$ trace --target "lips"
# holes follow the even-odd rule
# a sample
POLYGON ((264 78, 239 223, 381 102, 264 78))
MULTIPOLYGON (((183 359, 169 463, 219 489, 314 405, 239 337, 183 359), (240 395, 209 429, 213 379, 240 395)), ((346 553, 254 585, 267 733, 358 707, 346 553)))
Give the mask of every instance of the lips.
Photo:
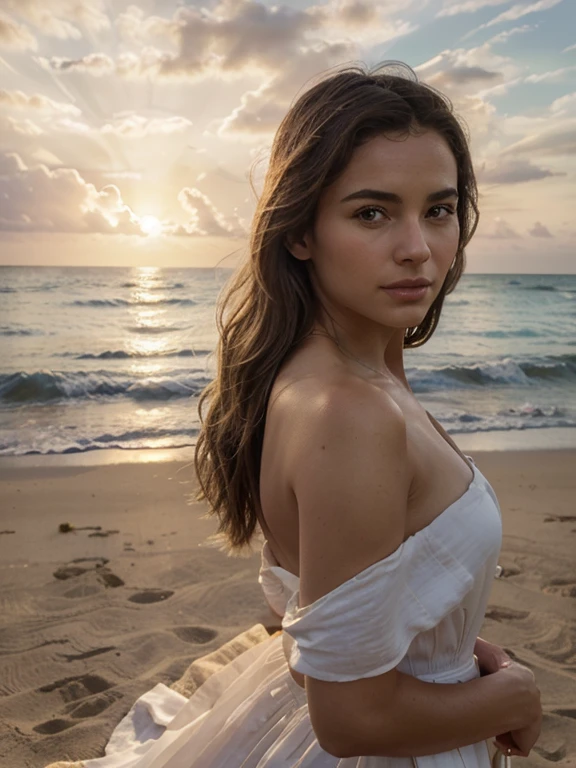
POLYGON ((416 288, 430 285, 431 281, 424 278, 418 278, 411 280, 404 280, 395 282, 382 287, 387 289, 398 288, 416 288))
POLYGON ((431 285, 425 282, 415 286, 413 281, 412 285, 404 286, 387 287, 383 289, 391 297, 399 301, 411 301, 415 302, 424 299, 430 286, 431 285))

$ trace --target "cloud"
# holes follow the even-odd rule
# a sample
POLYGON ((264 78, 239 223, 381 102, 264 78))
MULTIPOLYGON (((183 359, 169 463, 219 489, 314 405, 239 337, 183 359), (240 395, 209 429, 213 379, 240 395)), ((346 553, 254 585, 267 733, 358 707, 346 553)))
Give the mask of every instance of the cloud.
POLYGON ((389 3, 375 2, 368 0, 329 0, 328 2, 309 7, 310 14, 326 21, 333 17, 337 24, 351 25, 353 27, 363 27, 379 21, 382 10, 390 11, 391 7, 389 3))
POLYGON ((28 167, 15 152, 1 156, 0 165, 4 172, 0 178, 0 198, 3 202, 0 214, 0 228, 7 231, 46 232, 89 232, 137 234, 141 233, 137 217, 123 201, 119 190, 114 184, 106 185, 99 192, 92 184, 85 181, 75 169, 63 168, 52 170, 41 164, 35 167, 28 167))
POLYGON ((81 110, 73 105, 61 102, 57 102, 41 94, 27 94, 19 90, 8 91, 0 88, 0 105, 5 107, 17 109, 24 109, 28 108, 51 114, 70 114, 76 116, 81 115, 81 110))
POLYGON ((299 42, 304 42, 305 34, 321 28, 321 20, 307 13, 284 6, 267 7, 251 2, 229 2, 221 2, 212 14, 201 15, 195 8, 179 9, 179 51, 177 55, 162 62, 159 75, 195 73, 209 67, 211 50, 219 59, 218 69, 225 74, 256 67, 275 72, 285 67, 295 53, 299 42))
POLYGON ((108 123, 102 126, 101 131, 104 134, 112 134, 126 138, 142 138, 147 136, 156 134, 167 135, 184 132, 192 126, 193 122, 184 117, 175 115, 165 118, 150 118, 133 113, 119 117, 114 123, 108 123))
POLYGON ((10 176, 22 172, 26 170, 26 166, 20 157, 15 153, 0 153, 0 176, 5 175, 10 176))
POLYGON ((516 77, 520 71, 519 67, 509 58, 495 53, 488 42, 474 48, 445 49, 439 54, 415 68, 420 78, 429 84, 442 90, 446 90, 450 96, 454 90, 469 96, 471 86, 479 87, 484 86, 492 87, 497 83, 504 83, 516 77))
POLYGON ((75 134, 79 136, 91 135, 96 138, 98 134, 107 135, 112 135, 128 139, 138 139, 154 135, 171 135, 177 133, 182 133, 189 129, 193 124, 189 119, 182 116, 175 115, 158 118, 144 116, 131 112, 117 114, 112 121, 105 123, 100 127, 94 126, 84 122, 66 117, 50 120, 49 127, 51 134, 56 132, 75 134))
POLYGON ((240 96, 240 105, 232 110, 231 114, 215 125, 217 134, 221 137, 234 134, 242 134, 250 136, 262 133, 270 133, 275 131, 286 112, 286 104, 279 100, 272 83, 265 83, 256 90, 248 91, 240 96))
POLYGON ((535 30, 538 27, 535 25, 530 25, 526 24, 519 27, 515 27, 509 30, 503 31, 494 36, 487 41, 485 41, 489 44, 495 44, 507 42, 508 39, 513 36, 535 30))
POLYGON ((525 82, 531 83, 550 82, 560 82, 564 80, 566 75, 576 70, 576 66, 571 66, 550 71, 539 74, 534 74, 525 78, 525 82))
MULTIPOLYGON (((175 54, 149 48, 139 56, 133 55, 129 58, 119 58, 120 70, 127 76, 155 76, 159 78, 186 79, 217 71, 238 75, 242 69, 256 68, 279 69, 297 53, 297 43, 304 40, 305 33, 318 28, 322 23, 304 12, 284 6, 271 8, 252 2, 224 0, 211 11, 190 6, 177 8, 171 21, 154 18, 152 28, 159 29, 179 49, 175 54)), ((86 58, 78 60, 50 60, 50 66, 62 71, 81 68, 87 73, 97 75, 115 71, 114 62, 104 54, 95 53, 99 61, 87 62, 86 58)), ((145 21, 140 13, 135 11, 122 17, 123 34, 141 34, 133 29, 145 21)))
POLYGON ((105 54, 99 53, 92 53, 78 59, 67 59, 59 57, 54 57, 47 59, 43 57, 39 57, 38 61, 45 69, 52 69, 61 72, 80 71, 98 77, 109 74, 112 74, 115 70, 115 65, 113 60, 105 54))
POLYGON ((576 44, 572 44, 574 45, 569 46, 562 50, 562 53, 565 53, 574 50, 576 50, 576 44))
POLYGON ((529 5, 523 4, 517 4, 493 19, 484 26, 489 27, 505 21, 515 21, 529 14, 550 9, 564 1, 562 0, 540 0, 529 5))
MULTIPOLYGON (((85 180, 77 170, 72 168, 49 169, 45 165, 27 166, 18 153, 0 153, 0 198, 3 202, 0 212, 0 229, 5 231, 119 234, 146 236, 145 217, 137 214, 124 202, 121 191, 114 183, 106 184, 99 189, 85 180)), ((195 188, 184 187, 178 194, 178 200, 189 218, 185 225, 168 220, 162 222, 162 233, 167 235, 245 237, 248 225, 234 213, 232 217, 225 217, 204 193, 195 188)))
POLYGON ((550 106, 550 110, 557 116, 569 113, 576 108, 576 91, 569 94, 567 94, 554 100, 550 106))
POLYGON ((45 35, 56 37, 62 39, 78 39, 82 37, 82 33, 75 23, 93 32, 100 32, 110 28, 110 22, 106 13, 103 0, 38 0, 3 0, 3 4, 8 10, 24 19, 38 28, 45 35))
POLYGON ((541 238, 553 238, 553 236, 548 229, 548 228, 539 222, 535 222, 533 228, 529 230, 529 234, 534 237, 541 238))
POLYGON ((319 37, 324 42, 333 44, 347 41, 355 43, 364 48, 380 45, 390 40, 396 40, 417 30, 419 25, 402 18, 393 18, 397 14, 405 12, 411 4, 410 0, 401 4, 396 3, 391 0, 328 0, 327 2, 309 6, 305 11, 311 18, 320 22, 319 37))
POLYGON ((326 46, 333 46, 345 51, 349 60, 358 56, 359 48, 383 43, 414 31, 418 27, 393 15, 399 11, 389 2, 369 2, 365 0, 332 0, 302 9, 292 8, 285 4, 269 6, 248 0, 222 0, 210 9, 190 5, 177 8, 170 19, 145 15, 141 9, 131 5, 117 20, 117 25, 124 39, 139 42, 142 49, 138 54, 124 53, 113 60, 103 52, 76 59, 54 58, 43 61, 44 66, 63 72, 78 70, 96 76, 115 73, 122 77, 133 78, 188 80, 217 76, 223 79, 235 79, 244 75, 280 74, 291 68, 299 57, 326 46), (160 50, 151 43, 162 37, 176 48, 176 52, 160 50))
POLYGON ((473 48, 447 49, 415 68, 420 80, 444 92, 452 101, 456 111, 466 122, 469 128, 474 152, 478 151, 480 145, 494 141, 499 134, 499 123, 496 113, 496 107, 488 100, 487 95, 506 90, 520 77, 521 69, 511 58, 495 53, 489 43, 473 48))
POLYGON ((530 160, 516 159, 511 159, 507 160, 498 160, 491 165, 483 164, 477 173, 477 178, 480 183, 494 184, 512 184, 536 180, 554 176, 566 176, 565 172, 553 172, 547 169, 533 165, 530 160))
POLYGON ((101 77, 115 75, 121 78, 133 80, 144 79, 151 80, 160 76, 163 62, 171 58, 170 55, 153 48, 149 47, 144 49, 138 54, 131 52, 122 53, 114 59, 103 53, 94 53, 75 59, 56 57, 47 58, 38 56, 37 61, 44 69, 66 74, 70 72, 79 72, 95 77, 101 77))
POLYGON ((35 137, 43 134, 45 132, 37 124, 27 118, 18 120, 10 116, 0 115, 0 144, 9 144, 13 138, 26 138, 35 137))
POLYGON ((514 4, 511 8, 495 17, 488 22, 477 27, 466 34, 462 39, 466 39, 482 29, 486 29, 506 21, 515 21, 529 14, 550 9, 564 1, 562 0, 537 0, 539 1, 531 4, 514 4))
POLYGON ((447 82, 459 85, 467 84, 471 82, 493 81, 495 79, 500 79, 501 75, 497 72, 489 71, 481 67, 475 66, 463 66, 459 67, 455 67, 448 73, 443 73, 447 82))
POLYGON ((135 5, 130 5, 125 11, 117 15, 114 21, 115 26, 123 39, 129 42, 142 44, 146 41, 156 37, 165 37, 177 42, 176 28, 171 20, 157 16, 146 16, 143 9, 135 5))
POLYGON ((38 46, 37 40, 26 26, 19 24, 8 16, 0 12, 0 46, 11 49, 22 50, 36 50, 38 46))
POLYGON ((482 8, 490 6, 491 7, 505 4, 509 0, 467 0, 464 2, 454 2, 454 0, 444 0, 444 6, 438 14, 438 17, 452 16, 463 13, 474 13, 482 8))
POLYGON ((518 154, 526 154, 548 156, 559 156, 576 154, 576 118, 570 118, 556 125, 552 125, 540 132, 522 139, 503 150, 501 155, 518 154))
POLYGON ((499 217, 495 217, 485 231, 483 226, 479 226, 478 232, 478 236, 491 239, 516 239, 521 236, 503 219, 499 217))
POLYGON ((94 129, 88 123, 70 119, 71 118, 63 117, 51 123, 50 127, 53 132, 60 132, 74 134, 77 136, 86 135, 95 133, 94 129))
POLYGON ((178 193, 178 199, 183 208, 191 218, 186 226, 178 226, 172 229, 170 233, 178 235, 187 234, 195 234, 205 236, 241 237, 246 235, 246 230, 237 216, 233 221, 227 218, 217 209, 206 195, 196 188, 185 187, 178 193))
POLYGON ((345 43, 324 43, 311 50, 307 50, 294 60, 290 67, 286 67, 274 77, 269 78, 256 89, 247 91, 240 98, 240 105, 232 110, 228 116, 208 126, 208 130, 213 130, 221 137, 253 138, 263 134, 269 135, 275 131, 303 83, 308 85, 313 76, 328 69, 336 62, 344 61, 350 58, 351 48, 345 43))

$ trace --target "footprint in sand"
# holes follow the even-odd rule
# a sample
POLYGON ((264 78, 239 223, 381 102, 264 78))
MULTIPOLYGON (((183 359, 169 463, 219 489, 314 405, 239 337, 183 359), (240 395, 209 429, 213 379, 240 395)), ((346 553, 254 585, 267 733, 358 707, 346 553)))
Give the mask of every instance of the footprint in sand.
POLYGON ((149 589, 134 594, 128 597, 128 600, 135 603, 146 604, 159 602, 169 598, 175 593, 171 590, 149 589))
POLYGON ((556 577, 558 578, 553 578, 546 582, 541 588, 542 592, 549 594, 558 594, 563 597, 569 597, 576 598, 576 583, 573 578, 568 578, 556 577))
POLYGON ((73 721, 57 718, 38 724, 33 727, 33 730, 38 733, 52 735, 63 731, 69 728, 75 724, 73 721))
POLYGON ((550 515, 544 518, 544 522, 576 522, 576 515, 550 515))
POLYGON ((104 585, 106 587, 116 588, 124 585, 125 582, 119 577, 105 568, 101 568, 98 573, 98 578, 104 585))
POLYGON ((95 696, 89 700, 78 703, 71 704, 66 707, 66 713, 75 719, 82 719, 90 717, 94 717, 100 714, 110 707, 113 703, 122 697, 115 693, 110 693, 105 695, 95 696))
POLYGON ((506 608, 499 606, 492 606, 486 611, 485 616, 493 620, 498 621, 521 620, 526 618, 530 615, 529 612, 506 608))
MULTIPOLYGON (((67 565, 59 568, 52 574, 56 579, 65 580, 72 578, 77 577, 89 572, 95 572, 98 581, 106 587, 116 588, 124 585, 124 581, 106 567, 108 560, 102 557, 96 557, 94 558, 77 558, 67 565)), ((70 598, 84 597, 96 593, 100 591, 97 587, 88 585, 82 585, 66 592, 64 596, 70 598)))
POLYGON ((86 573, 89 569, 79 566, 67 566, 57 569, 52 575, 57 579, 64 580, 78 576, 86 573))
POLYGON ((38 688, 36 692, 45 693, 50 693, 57 690, 60 694, 64 702, 67 703, 85 698, 97 693, 101 693, 114 687, 115 684, 109 682, 104 678, 98 675, 92 674, 85 674, 87 675, 76 676, 60 679, 38 688))
POLYGON ((506 566, 502 566, 501 578, 509 578, 521 574, 522 570, 518 566, 514 565, 510 565, 506 566))
POLYGON ((114 696, 111 697, 99 697, 95 699, 68 706, 66 710, 74 720, 65 719, 66 718, 57 718, 40 723, 33 727, 33 730, 38 733, 48 735, 59 733, 75 725, 75 720, 96 716, 106 710, 118 697, 114 696))
POLYGON ((173 628, 172 631, 178 638, 186 642, 197 644, 207 643, 214 639, 218 635, 217 631, 211 629, 195 626, 182 626, 173 628))
MULTIPOLYGON (((37 689, 40 693, 48 693, 58 690, 67 705, 64 710, 65 714, 72 716, 73 720, 65 718, 55 718, 38 724, 33 727, 34 731, 41 734, 52 735, 63 731, 75 725, 75 720, 95 716, 104 711, 123 695, 109 690, 115 686, 99 676, 87 674, 82 676, 61 679, 37 689), (109 691, 103 695, 104 691, 109 691)), ((87 658, 99 651, 82 654, 76 658, 87 658)), ((110 649, 98 649, 101 651, 110 649)))

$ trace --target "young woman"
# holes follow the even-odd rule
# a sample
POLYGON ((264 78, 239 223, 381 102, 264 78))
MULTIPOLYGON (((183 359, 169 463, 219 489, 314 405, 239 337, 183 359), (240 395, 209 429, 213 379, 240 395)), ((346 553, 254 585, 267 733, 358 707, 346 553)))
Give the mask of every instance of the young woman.
MULTIPOLYGON (((249 700, 241 717, 232 715, 213 752, 226 758, 228 733, 240 729, 238 760, 220 764, 245 766, 489 766, 492 736, 505 753, 527 756, 539 734, 542 709, 532 671, 510 660, 503 650, 478 638, 496 566, 501 540, 500 508, 490 484, 415 398, 404 371, 403 350, 423 345, 436 329, 445 296, 455 289, 465 265, 464 250, 477 224, 476 185, 466 136, 446 97, 418 81, 410 68, 395 64, 369 72, 351 66, 323 79, 304 93, 290 109, 276 134, 265 184, 254 218, 249 259, 228 294, 221 325, 218 376, 202 396, 210 403, 197 447, 196 467, 199 480, 232 550, 248 545, 258 524, 266 538, 260 580, 271 605, 282 618, 283 633, 270 644, 283 647, 277 684, 288 679, 293 699, 279 698, 284 707, 261 710, 261 702, 272 693, 264 686, 249 700)), ((204 765, 220 765, 212 753, 204 765)), ((264 654, 253 665, 270 661, 264 654)))
POLYGON ((128 716, 107 757, 85 765, 160 768, 409 768, 489 768, 493 738, 505 753, 527 756, 540 733, 541 701, 532 671, 510 659, 502 649, 478 638, 495 572, 501 541, 501 514, 493 489, 469 456, 465 456, 414 396, 404 371, 403 350, 423 345, 435 331, 446 294, 454 290, 464 269, 464 251, 477 222, 476 186, 466 137, 446 98, 417 80, 411 69, 397 65, 369 71, 350 66, 325 76, 298 98, 279 127, 252 227, 249 260, 236 277, 221 309, 218 373, 200 400, 208 406, 195 455, 201 498, 207 498, 232 553, 249 547, 258 526, 265 536, 259 580, 270 605, 281 618, 283 630, 244 652, 212 676, 187 700, 158 685, 128 716), (131 742, 129 729, 151 713, 157 724, 131 742))

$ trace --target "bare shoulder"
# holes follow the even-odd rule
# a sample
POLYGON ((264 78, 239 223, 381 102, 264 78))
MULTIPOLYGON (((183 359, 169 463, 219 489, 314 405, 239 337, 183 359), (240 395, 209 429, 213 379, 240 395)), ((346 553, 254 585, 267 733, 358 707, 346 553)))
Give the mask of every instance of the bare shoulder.
MULTIPOLYGON (((290 394, 284 423, 291 483, 298 509, 299 541, 299 607, 309 605, 397 549, 405 538, 407 510, 411 479, 408 459, 406 425, 402 410, 388 393, 361 379, 337 376, 333 378, 321 377, 299 381, 290 394)), ((375 711, 382 712, 381 702, 393 703, 398 673, 393 669, 384 674, 348 682, 328 682, 306 676, 306 689, 311 722, 320 744, 331 754, 346 756, 348 747, 373 721, 375 711)))
POLYGON ((405 536, 407 502, 411 480, 407 456, 406 427, 402 410, 388 394, 363 380, 351 377, 338 377, 322 388, 309 385, 309 396, 302 408, 302 419, 291 455, 291 480, 298 507, 301 606, 309 604, 392 552, 401 544, 405 536))

